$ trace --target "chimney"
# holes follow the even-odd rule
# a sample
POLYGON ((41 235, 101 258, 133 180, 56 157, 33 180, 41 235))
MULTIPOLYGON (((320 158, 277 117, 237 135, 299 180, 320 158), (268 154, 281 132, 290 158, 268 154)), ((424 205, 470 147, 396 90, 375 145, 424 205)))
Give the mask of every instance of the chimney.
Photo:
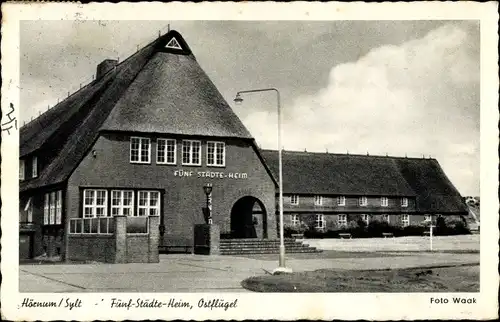
POLYGON ((97 67, 96 78, 96 80, 99 79, 105 74, 112 69, 118 64, 118 61, 116 60, 110 59, 106 59, 100 63, 97 67))

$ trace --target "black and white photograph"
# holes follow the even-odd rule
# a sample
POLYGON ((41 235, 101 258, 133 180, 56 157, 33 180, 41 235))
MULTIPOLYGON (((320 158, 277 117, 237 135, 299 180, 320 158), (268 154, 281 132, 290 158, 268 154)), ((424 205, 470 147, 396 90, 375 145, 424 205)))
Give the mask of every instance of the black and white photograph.
POLYGON ((442 7, 421 3, 403 4, 315 4, 198 4, 18 5, 2 6, 2 14, 16 18, 2 26, 9 42, 2 40, 2 65, 15 62, 2 70, 2 245, 2 275, 10 274, 2 290, 2 315, 30 321, 44 315, 60 319, 230 319, 322 319, 493 318, 497 316, 498 217, 498 94, 497 35, 497 3, 442 3, 442 7), (366 301, 366 312, 357 312, 360 301, 366 301), (413 301, 409 313, 402 308, 413 301))

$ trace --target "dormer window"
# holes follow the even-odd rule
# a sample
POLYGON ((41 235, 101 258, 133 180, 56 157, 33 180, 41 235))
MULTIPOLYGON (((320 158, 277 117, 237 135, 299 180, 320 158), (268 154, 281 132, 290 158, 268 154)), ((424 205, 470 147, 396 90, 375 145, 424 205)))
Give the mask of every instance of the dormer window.
POLYGON ((408 207, 408 198, 404 197, 406 198, 401 198, 401 207, 408 207))
POLYGON ((290 204, 293 205, 298 205, 299 203, 299 196, 297 195, 291 195, 290 198, 290 204))
POLYGON ((38 175, 38 160, 36 156, 33 156, 32 161, 32 178, 36 178, 38 175))
POLYGON ((19 180, 24 180, 25 178, 25 164, 24 160, 20 160, 19 163, 19 180))
POLYGON ((148 138, 135 137, 131 137, 130 148, 130 163, 150 163, 150 157, 151 153, 150 146, 150 139, 148 138))

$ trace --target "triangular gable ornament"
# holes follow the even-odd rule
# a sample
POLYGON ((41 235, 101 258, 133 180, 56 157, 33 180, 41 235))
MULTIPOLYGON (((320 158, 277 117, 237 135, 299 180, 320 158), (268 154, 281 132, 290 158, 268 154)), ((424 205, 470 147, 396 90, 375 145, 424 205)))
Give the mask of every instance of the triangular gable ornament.
POLYGON ((174 36, 167 44, 165 47, 168 48, 182 50, 182 48, 174 36))

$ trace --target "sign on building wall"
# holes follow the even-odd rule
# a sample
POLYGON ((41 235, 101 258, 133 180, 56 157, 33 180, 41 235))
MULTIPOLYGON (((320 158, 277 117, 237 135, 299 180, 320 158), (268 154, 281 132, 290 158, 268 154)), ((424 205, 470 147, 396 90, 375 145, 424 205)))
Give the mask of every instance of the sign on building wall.
POLYGON ((179 177, 187 177, 208 178, 231 179, 247 179, 248 177, 247 173, 234 172, 212 171, 188 171, 181 169, 177 170, 174 170, 174 176, 179 177))

